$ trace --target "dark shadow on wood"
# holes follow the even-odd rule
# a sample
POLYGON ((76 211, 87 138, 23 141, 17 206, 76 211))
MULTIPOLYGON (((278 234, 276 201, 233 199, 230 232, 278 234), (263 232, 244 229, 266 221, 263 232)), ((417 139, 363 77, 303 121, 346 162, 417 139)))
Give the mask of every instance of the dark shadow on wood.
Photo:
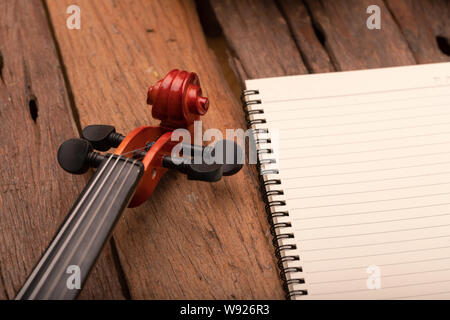
POLYGON ((34 122, 35 123, 37 122, 38 114, 38 104, 37 97, 33 95, 32 96, 29 101, 28 106, 29 104, 29 109, 30 115, 32 119, 34 122))
MULTIPOLYGON (((309 7, 307 2, 302 0, 302 3, 305 8, 311 22, 311 26, 317 39, 328 56, 329 57, 331 66, 336 70, 333 71, 338 71, 338 64, 336 60, 333 55, 333 53, 327 45, 327 39, 326 34, 322 27, 321 26, 316 20, 309 7)), ((308 59, 304 59, 306 65, 308 59)), ((278 4, 280 0, 276 0, 278 4)), ((289 19, 287 19, 287 20, 289 24, 289 19)), ((300 48, 299 51, 301 52, 300 48)), ((295 34, 294 37, 295 39, 295 34)))
POLYGON ((4 62, 2 53, 0 50, 0 80, 3 81, 3 74, 4 62))
POLYGON ((228 42, 219 23, 209 0, 195 0, 196 7, 200 22, 208 45, 214 53, 219 64, 225 79, 230 87, 235 97, 239 99, 244 84, 240 80, 238 67, 236 65, 238 59, 236 54, 228 42))
POLYGON ((45 0, 41 0, 45 13, 52 39, 55 45, 56 51, 57 56, 61 67, 61 71, 66 89, 74 121, 77 127, 79 133, 80 135, 82 130, 79 116, 70 82, 68 78, 67 72, 63 57, 60 48, 59 44, 56 38, 54 27, 52 22, 47 4, 45 0))
POLYGON ((450 45, 449 41, 446 37, 442 36, 437 36, 436 39, 437 45, 441 52, 448 56, 450 56, 450 45))
POLYGON ((6 298, 6 299, 10 300, 11 298, 11 296, 10 298, 6 289, 6 284, 4 280, 3 274, 2 273, 0 269, 0 282, 1 286, 3 289, 3 293, 6 298))
MULTIPOLYGON (((302 2, 306 9, 309 17, 311 21, 311 26, 317 39, 320 43, 326 52, 328 53, 326 46, 325 47, 326 42, 326 38, 325 34, 322 29, 318 26, 310 12, 306 4, 302 2)), ((288 17, 279 0, 274 0, 277 7, 280 12, 285 20, 288 26, 288 28, 292 38, 296 39, 295 33, 288 17)), ((309 63, 309 59, 305 55, 298 42, 299 41, 295 41, 296 46, 301 55, 306 68, 307 68, 309 73, 315 73, 312 67, 309 63)))
POLYGON ((112 257, 114 261, 118 276, 121 289, 122 289, 122 293, 126 300, 130 300, 132 299, 131 294, 128 283, 126 279, 125 273, 123 269, 121 264, 120 259, 117 248, 115 242, 114 237, 111 237, 110 241, 111 247, 112 257))
POLYGON ((203 31, 206 37, 218 37, 223 36, 223 32, 209 1, 210 0, 195 0, 195 3, 200 22, 202 26, 203 31))

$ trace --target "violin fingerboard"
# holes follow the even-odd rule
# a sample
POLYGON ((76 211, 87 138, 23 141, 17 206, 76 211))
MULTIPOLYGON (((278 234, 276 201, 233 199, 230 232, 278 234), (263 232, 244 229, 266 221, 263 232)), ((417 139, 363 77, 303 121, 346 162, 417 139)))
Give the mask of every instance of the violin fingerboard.
POLYGON ((88 183, 70 211, 55 237, 18 294, 16 299, 48 300, 63 299, 76 299, 89 273, 102 249, 109 237, 117 221, 129 202, 142 176, 144 168, 141 162, 127 158, 114 155, 110 155, 103 162, 88 183))

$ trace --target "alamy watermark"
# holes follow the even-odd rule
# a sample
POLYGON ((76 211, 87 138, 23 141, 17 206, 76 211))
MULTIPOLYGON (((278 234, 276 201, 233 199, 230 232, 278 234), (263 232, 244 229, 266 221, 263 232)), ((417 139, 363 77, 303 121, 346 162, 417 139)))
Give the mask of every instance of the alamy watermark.
POLYGON ((379 266, 375 265, 369 265, 365 272, 369 274, 369 276, 366 281, 366 285, 369 290, 376 290, 381 289, 381 270, 379 266))
POLYGON ((69 265, 66 270, 66 273, 71 275, 67 278, 66 283, 66 285, 69 290, 77 290, 81 289, 81 270, 79 266, 77 265, 69 265))
POLYGON ((77 29, 77 30, 81 29, 81 10, 79 6, 77 5, 71 5, 67 7, 66 12, 69 15, 66 20, 66 25, 68 29, 72 30, 77 29))
MULTIPOLYGON (((177 129, 173 131, 171 139, 174 142, 178 142, 172 149, 171 156, 175 164, 179 164, 188 162, 195 164, 229 164, 233 163, 240 164, 244 164, 247 157, 249 164, 256 164, 258 160, 258 147, 259 143, 255 140, 255 131, 252 129, 245 130, 241 129, 226 129, 224 135, 221 130, 213 128, 203 131, 202 125, 202 121, 195 121, 193 130, 194 138, 187 129, 177 129), (206 142, 210 144, 203 148, 203 152, 191 152, 191 145, 202 146, 206 142), (235 146, 232 143, 226 144, 224 148, 215 148, 217 142, 227 140, 235 143, 235 146), (191 158, 186 156, 191 154, 191 158)), ((259 149, 259 152, 269 153, 275 155, 272 149, 272 143, 273 139, 271 139, 270 148, 268 147, 263 150, 259 149)))
POLYGON ((366 25, 369 30, 376 30, 374 29, 380 30, 381 28, 381 10, 379 6, 377 5, 369 5, 371 6, 367 7, 366 13, 370 15, 366 21, 366 25))

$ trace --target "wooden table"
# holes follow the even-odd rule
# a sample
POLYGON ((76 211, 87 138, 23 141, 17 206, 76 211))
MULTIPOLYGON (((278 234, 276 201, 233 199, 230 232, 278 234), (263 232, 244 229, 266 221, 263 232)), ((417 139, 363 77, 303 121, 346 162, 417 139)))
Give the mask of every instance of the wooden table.
MULTIPOLYGON (((245 127, 244 116, 238 98, 244 80, 250 78, 348 70, 445 61, 450 61, 450 2, 445 0, 245 0, 216 0, 204 1, 180 0, 80 0, 76 2, 81 7, 81 30, 71 30, 66 27, 67 9, 73 0, 0 0, 0 156, 0 299, 13 298, 52 238, 89 176, 72 176, 62 171, 56 163, 56 150, 62 141, 79 135, 81 127, 93 123, 114 124, 119 132, 126 133, 137 126, 155 123, 145 102, 147 87, 174 67, 198 72, 211 107, 203 122, 205 127, 223 129, 245 127), (382 30, 366 29, 366 8, 373 3, 381 8, 382 30)), ((140 208, 126 211, 92 273, 80 298, 85 299, 283 299, 283 295, 255 167, 247 166, 237 175, 215 184, 188 181, 178 173, 167 174, 150 200, 140 208)))

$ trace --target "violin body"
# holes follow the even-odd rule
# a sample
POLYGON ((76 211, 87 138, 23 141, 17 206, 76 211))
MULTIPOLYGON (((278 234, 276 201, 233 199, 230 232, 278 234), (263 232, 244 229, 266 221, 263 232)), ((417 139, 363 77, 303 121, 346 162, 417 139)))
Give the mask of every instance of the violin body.
POLYGON ((17 295, 15 299, 75 299, 80 292, 96 260, 125 208, 139 206, 149 198, 164 174, 171 168, 186 174, 188 179, 212 182, 220 180, 222 176, 235 174, 242 166, 242 152, 234 142, 219 143, 220 147, 212 148, 183 143, 183 157, 172 156, 172 150, 180 141, 172 141, 172 132, 178 128, 192 131, 193 123, 208 111, 209 104, 208 99, 203 97, 197 74, 184 71, 173 70, 165 77, 149 88, 147 102, 152 106, 152 117, 161 120, 160 126, 143 126, 135 129, 125 136, 115 132, 114 127, 105 125, 91 125, 82 130, 83 139, 71 139, 63 143, 58 151, 58 161, 63 169, 73 174, 83 174, 91 167, 98 168, 76 201, 59 230, 17 295), (226 163, 224 153, 221 161, 195 164, 190 160, 194 152, 216 156, 230 146, 237 156, 232 163, 226 163), (102 154, 93 150, 105 152, 114 147, 114 152, 102 154))

